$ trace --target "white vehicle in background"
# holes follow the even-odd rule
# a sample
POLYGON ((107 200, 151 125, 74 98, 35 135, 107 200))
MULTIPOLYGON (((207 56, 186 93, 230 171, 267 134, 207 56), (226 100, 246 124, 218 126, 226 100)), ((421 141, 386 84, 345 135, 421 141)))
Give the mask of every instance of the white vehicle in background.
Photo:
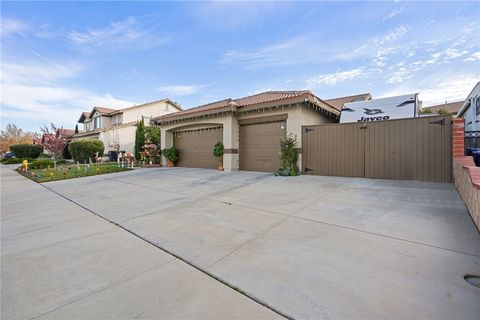
POLYGON ((340 123, 369 122, 397 119, 414 118, 418 116, 418 108, 419 104, 418 99, 418 93, 392 97, 346 103, 341 110, 340 123))

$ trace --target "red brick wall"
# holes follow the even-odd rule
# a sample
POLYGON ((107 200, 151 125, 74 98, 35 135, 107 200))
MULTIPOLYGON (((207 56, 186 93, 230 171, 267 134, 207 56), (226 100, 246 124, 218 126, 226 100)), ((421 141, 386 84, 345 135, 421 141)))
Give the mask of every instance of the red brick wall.
POLYGON ((456 118, 452 120, 452 155, 454 159, 457 158, 464 157, 464 119, 462 118, 456 118))

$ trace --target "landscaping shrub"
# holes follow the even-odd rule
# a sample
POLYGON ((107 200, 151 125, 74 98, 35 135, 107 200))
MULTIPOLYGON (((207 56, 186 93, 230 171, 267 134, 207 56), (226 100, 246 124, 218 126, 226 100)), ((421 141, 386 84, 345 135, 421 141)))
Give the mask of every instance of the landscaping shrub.
POLYGON ((296 136, 290 134, 285 138, 280 141, 281 150, 280 154, 281 166, 277 172, 278 175, 287 176, 295 176, 299 175, 299 169, 297 165, 298 154, 295 148, 297 144, 296 136))
POLYGON ((137 122, 137 126, 135 136, 135 140, 134 153, 135 159, 140 159, 140 153, 145 143, 145 131, 144 120, 142 116, 142 120, 137 122))
POLYGON ((162 151, 162 153, 165 157, 168 160, 174 163, 174 164, 178 161, 179 157, 179 150, 174 147, 170 147, 172 148, 167 148, 162 151))
POLYGON ((42 147, 40 145, 26 144, 16 144, 18 145, 14 145, 10 146, 10 149, 17 158, 36 158, 40 155, 42 151, 42 147))
POLYGON ((213 151, 213 155, 218 158, 222 157, 224 153, 224 146, 222 142, 218 141, 214 146, 213 151))
POLYGON ((29 164, 29 168, 32 169, 40 169, 51 168, 54 166, 53 162, 49 159, 37 159, 30 163, 29 164))
POLYGON ((99 140, 93 139, 80 139, 80 140, 69 142, 69 151, 72 156, 74 160, 82 163, 89 162, 90 159, 94 159, 96 152, 99 152, 99 156, 103 156, 104 148, 103 142, 99 140))
POLYGON ((158 145, 160 142, 160 133, 159 129, 155 126, 151 125, 144 128, 145 141, 148 141, 153 144, 158 145))
MULTIPOLYGON (((0 162, 3 164, 21 164, 25 158, 3 158, 0 162)), ((35 160, 31 159, 27 159, 27 160, 29 163, 35 160)))
POLYGON ((49 159, 51 158, 51 155, 43 153, 42 153, 36 158, 40 158, 49 159))

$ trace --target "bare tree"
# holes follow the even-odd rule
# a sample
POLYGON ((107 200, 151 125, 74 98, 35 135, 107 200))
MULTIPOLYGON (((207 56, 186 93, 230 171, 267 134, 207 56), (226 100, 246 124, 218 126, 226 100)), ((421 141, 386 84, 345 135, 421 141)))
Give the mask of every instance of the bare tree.
POLYGON ((34 138, 38 137, 38 134, 33 132, 27 132, 18 127, 14 124, 7 124, 5 130, 0 130, 0 152, 4 152, 9 150, 10 146, 16 144, 27 143, 32 144, 34 138))
POLYGON ((52 156, 54 161, 54 165, 56 168, 56 161, 62 157, 65 148, 67 144, 67 140, 59 134, 58 130, 63 128, 58 128, 52 123, 50 123, 50 128, 46 125, 40 128, 43 135, 42 139, 42 143, 44 150, 49 152, 52 156))

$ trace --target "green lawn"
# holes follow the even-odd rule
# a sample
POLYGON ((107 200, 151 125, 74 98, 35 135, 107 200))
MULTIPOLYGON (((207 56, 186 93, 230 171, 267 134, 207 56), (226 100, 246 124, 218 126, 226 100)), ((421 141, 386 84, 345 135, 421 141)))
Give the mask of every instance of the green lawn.
POLYGON ((76 178, 118 172, 133 170, 129 168, 121 168, 117 167, 117 163, 106 163, 108 164, 88 165, 86 168, 85 165, 81 165, 78 167, 75 165, 63 166, 59 166, 56 170, 52 168, 48 169, 32 169, 29 173, 25 173, 19 170, 19 173, 39 183, 59 180, 76 178))

